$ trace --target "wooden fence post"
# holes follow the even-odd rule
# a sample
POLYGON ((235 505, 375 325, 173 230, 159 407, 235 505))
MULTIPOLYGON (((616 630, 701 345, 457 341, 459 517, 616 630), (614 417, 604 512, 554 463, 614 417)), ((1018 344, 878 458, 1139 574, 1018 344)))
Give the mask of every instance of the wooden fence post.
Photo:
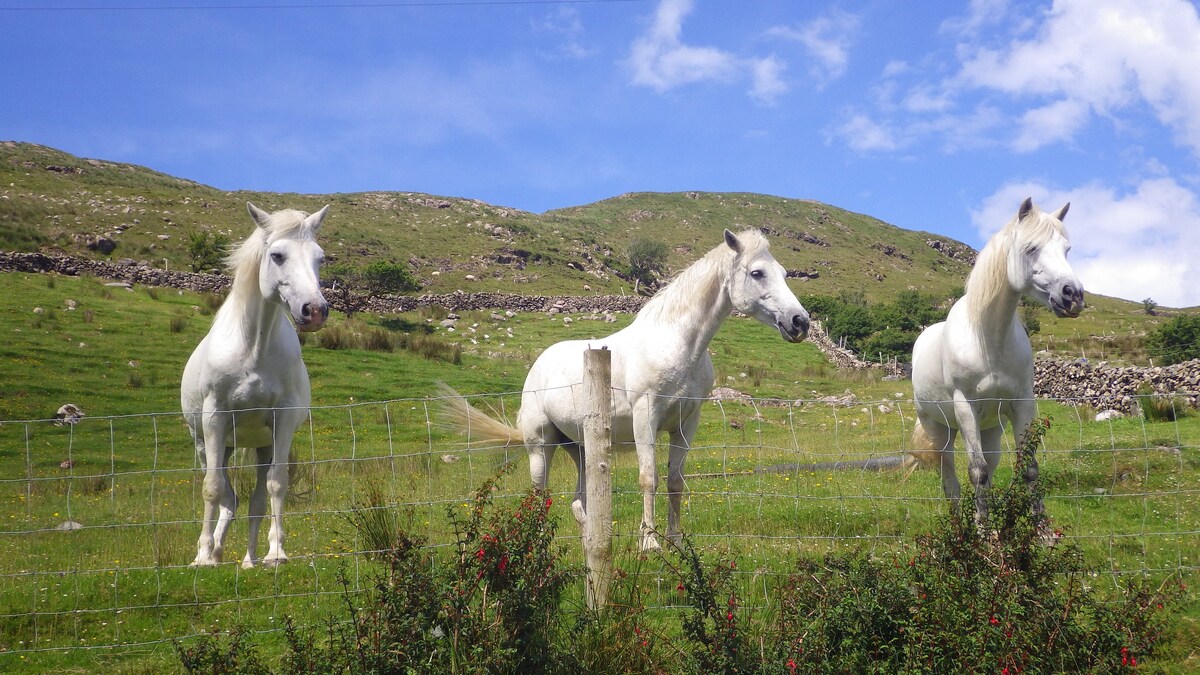
POLYGON ((586 412, 583 425, 584 449, 585 504, 580 504, 578 500, 573 504, 573 511, 581 529, 583 546, 587 564, 587 600, 589 608, 599 608, 605 605, 611 577, 612 561, 612 530, 611 422, 612 404, 611 373, 611 353, 607 348, 586 350, 584 354, 584 387, 586 412))

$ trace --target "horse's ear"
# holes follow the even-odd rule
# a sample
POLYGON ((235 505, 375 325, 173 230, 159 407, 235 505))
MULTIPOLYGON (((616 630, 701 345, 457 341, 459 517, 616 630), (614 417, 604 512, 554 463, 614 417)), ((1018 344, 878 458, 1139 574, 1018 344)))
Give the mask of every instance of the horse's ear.
POLYGON ((248 212, 258 227, 265 227, 269 221, 270 217, 270 214, 264 211, 249 201, 246 204, 248 212))
POLYGON ((1056 212, 1052 215, 1061 222, 1064 218, 1068 211, 1070 206, 1070 202, 1067 202, 1056 212))
POLYGON ((740 254, 742 250, 741 243, 735 234, 728 229, 725 229, 724 234, 725 242, 730 249, 734 251, 735 254, 740 254))
POLYGON ((1033 209, 1032 197, 1027 197, 1020 206, 1017 218, 1018 221, 1023 220, 1033 209))
POLYGON ((308 216, 305 220, 305 225, 315 234, 319 229, 329 209, 330 205, 326 205, 316 212, 308 216))

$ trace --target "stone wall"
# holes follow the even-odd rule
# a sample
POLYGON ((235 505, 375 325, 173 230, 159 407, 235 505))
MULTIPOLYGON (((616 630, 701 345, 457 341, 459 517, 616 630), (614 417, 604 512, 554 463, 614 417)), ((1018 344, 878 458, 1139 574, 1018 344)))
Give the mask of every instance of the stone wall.
MULTIPOLYGON (((1165 367, 1118 367, 1079 360, 1038 358, 1035 367, 1035 392, 1038 397, 1086 403, 1098 410, 1114 409, 1129 413, 1135 409, 1139 390, 1147 384, 1156 393, 1177 395, 1191 406, 1200 405, 1200 359, 1165 367)), ((327 298, 335 309, 382 313, 403 312, 430 306, 443 307, 451 311, 499 309, 521 312, 550 312, 570 314, 636 313, 647 299, 640 296, 537 296, 502 293, 471 293, 433 294, 371 298, 345 289, 326 289, 327 298)), ((130 260, 115 263, 41 253, 0 252, 0 271, 54 272, 66 275, 89 275, 137 284, 178 288, 201 292, 224 292, 231 280, 225 275, 161 270, 130 260)), ((852 352, 837 347, 823 331, 819 322, 814 322, 809 338, 839 368, 853 369, 880 368, 879 364, 862 361, 852 352)), ((884 364, 885 378, 894 379, 907 375, 902 365, 884 364)))
POLYGON ((1136 412, 1138 397, 1146 395, 1142 388, 1147 387, 1157 394, 1174 395, 1194 408, 1200 403, 1200 359, 1163 367, 1115 367, 1102 362, 1094 364, 1083 359, 1070 361, 1057 359, 1039 358, 1035 364, 1035 393, 1038 397, 1089 404, 1098 411, 1113 409, 1124 412, 1136 412))

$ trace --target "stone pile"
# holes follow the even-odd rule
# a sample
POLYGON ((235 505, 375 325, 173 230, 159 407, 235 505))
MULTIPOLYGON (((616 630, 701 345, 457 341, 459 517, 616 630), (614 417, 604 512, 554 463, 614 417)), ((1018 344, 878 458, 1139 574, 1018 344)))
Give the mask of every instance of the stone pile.
POLYGON ((1139 398, 1148 395, 1147 389, 1154 394, 1174 396, 1195 408, 1200 402, 1200 359, 1162 367, 1116 367, 1103 362, 1093 363, 1085 359, 1069 360, 1038 358, 1035 363, 1035 394, 1039 397, 1090 405, 1097 410, 1118 410, 1124 412, 1136 412, 1139 398))

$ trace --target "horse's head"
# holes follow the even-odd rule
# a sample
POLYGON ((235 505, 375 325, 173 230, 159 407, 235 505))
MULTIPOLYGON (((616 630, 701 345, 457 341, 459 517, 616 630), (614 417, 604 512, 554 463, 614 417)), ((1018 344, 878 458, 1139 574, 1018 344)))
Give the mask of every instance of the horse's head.
POLYGON ((259 270, 259 286, 263 297, 277 301, 286 306, 298 330, 306 332, 320 330, 328 316, 329 306, 321 291, 319 280, 319 267, 324 257, 324 252, 314 239, 329 208, 328 204, 311 216, 291 209, 270 214, 247 202, 248 211, 258 227, 257 236, 263 237, 265 248, 259 270))
POLYGON ((1085 305, 1083 287, 1067 260, 1070 244, 1067 233, 1062 223, 1070 205, 1066 204, 1053 214, 1042 212, 1034 206, 1028 197, 1021 205, 1017 216, 1014 244, 1009 257, 1009 279, 1022 293, 1039 301, 1060 317, 1078 317, 1085 305))
POLYGON ((725 229, 725 243, 734 253, 729 276, 728 289, 733 308, 767 325, 777 328, 784 339, 790 342, 801 342, 807 335, 810 324, 809 315, 786 283, 786 271, 771 254, 766 239, 759 232, 752 230, 737 235, 725 229))

